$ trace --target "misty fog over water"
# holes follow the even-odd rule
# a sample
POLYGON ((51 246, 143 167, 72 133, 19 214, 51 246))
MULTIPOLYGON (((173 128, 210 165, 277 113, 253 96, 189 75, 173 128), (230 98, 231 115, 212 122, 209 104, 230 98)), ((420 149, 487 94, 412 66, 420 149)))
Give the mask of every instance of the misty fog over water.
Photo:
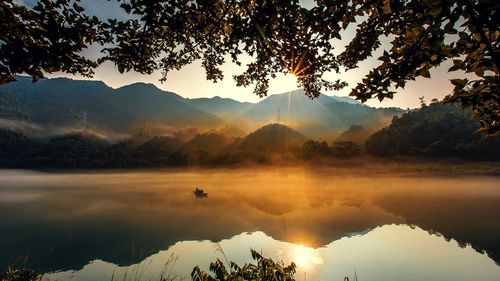
POLYGON ((0 263, 3 268, 15 262, 45 273, 56 272, 51 277, 67 280, 110 280, 113 273, 117 276, 140 268, 147 280, 158 276, 168 258, 177 257, 172 271, 187 278, 194 266, 199 265, 207 270, 210 262, 223 257, 217 247, 221 247, 228 258, 241 264, 251 262, 250 247, 266 255, 286 262, 295 261, 298 266, 297 280, 303 280, 305 271, 308 280, 342 280, 344 276, 371 276, 362 280, 416 280, 473 280, 493 280, 500 272, 500 224, 497 219, 500 215, 500 178, 493 176, 442 176, 415 174, 398 175, 349 173, 338 169, 312 168, 267 168, 254 169, 178 170, 61 173, 6 170, 0 172, 0 263), (196 198, 192 192, 197 186, 209 194, 206 198, 196 198))

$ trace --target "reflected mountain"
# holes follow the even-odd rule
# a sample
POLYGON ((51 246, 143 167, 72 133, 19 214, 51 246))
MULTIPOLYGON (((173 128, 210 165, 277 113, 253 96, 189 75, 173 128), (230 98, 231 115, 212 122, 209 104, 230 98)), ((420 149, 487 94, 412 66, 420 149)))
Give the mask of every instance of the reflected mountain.
POLYGON ((500 235, 499 212, 500 194, 498 177, 425 177, 349 174, 330 169, 283 168, 279 169, 260 169, 206 170, 175 170, 151 172, 120 172, 69 174, 16 171, 0 171, 0 258, 0 265, 3 269, 10 263, 17 262, 42 272, 76 270, 81 269, 95 259, 123 266, 139 263, 146 258, 179 242, 205 240, 218 241, 248 232, 262 231, 274 239, 315 248, 323 247, 342 238, 366 233, 380 226, 394 224, 413 224, 431 233, 438 232, 463 244, 471 244, 474 249, 484 251, 498 263, 500 235), (192 193, 195 186, 202 186, 211 195, 203 200, 197 200, 192 193))
POLYGON ((388 211, 404 217, 407 223, 418 226, 430 232, 436 232, 443 236, 448 240, 452 239, 458 241, 462 247, 470 245, 479 252, 485 252, 500 265, 500 223, 496 222, 500 216, 499 200, 498 195, 490 197, 486 194, 480 194, 476 196, 468 194, 453 193, 455 194, 414 194, 405 196, 402 194, 395 194, 387 195, 380 199, 376 204, 388 211))
POLYGON ((148 257, 139 263, 126 266, 119 266, 100 260, 93 261, 78 271, 59 272, 47 275, 52 280, 92 281, 97 280, 128 280, 125 274, 132 275, 138 272, 139 280, 157 280, 161 273, 167 271, 174 275, 188 279, 193 268, 198 265, 205 271, 209 271, 208 265, 217 258, 226 264, 230 260, 239 264, 256 263, 250 258, 250 247, 275 260, 280 260, 287 264, 293 261, 297 266, 296 280, 308 279, 313 280, 344 280, 344 276, 353 276, 354 271, 365 279, 376 280, 399 281, 403 275, 407 281, 434 280, 453 280, 457 281, 482 280, 494 280, 500 273, 500 268, 485 255, 476 252, 469 246, 462 248, 454 241, 447 241, 442 237, 431 234, 421 229, 404 225, 384 225, 360 235, 356 235, 334 241, 320 248, 313 248, 298 244, 276 240, 262 232, 243 233, 221 241, 216 244, 210 241, 184 241, 176 243, 167 250, 163 250, 148 257), (219 251, 215 248, 223 250, 224 254, 219 251), (428 251, 421 249, 433 249, 428 251))

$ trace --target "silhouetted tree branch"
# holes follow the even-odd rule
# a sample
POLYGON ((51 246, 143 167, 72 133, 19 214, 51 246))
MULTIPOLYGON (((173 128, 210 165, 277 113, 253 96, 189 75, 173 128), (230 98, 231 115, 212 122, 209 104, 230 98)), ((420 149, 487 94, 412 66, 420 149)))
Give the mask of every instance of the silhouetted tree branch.
POLYGON ((358 67, 359 63, 371 57, 374 51, 381 48, 387 49, 379 59, 381 63, 369 72, 357 86, 352 89, 351 95, 364 102, 375 97, 381 100, 394 97, 395 88, 404 87, 407 82, 421 76, 430 78, 430 70, 447 60, 453 60, 453 66, 448 70, 475 74, 474 80, 458 79, 452 81, 455 87, 445 102, 458 102, 465 107, 471 107, 475 116, 479 119, 483 130, 491 134, 500 132, 499 60, 500 48, 499 10, 500 2, 493 0, 371 0, 339 1, 317 0, 311 10, 301 6, 298 0, 169 0, 152 1, 146 0, 117 1, 130 18, 122 21, 111 19, 103 22, 86 14, 77 1, 63 0, 41 0, 32 10, 8 0, 0 2, 0 84, 12 81, 16 73, 28 73, 36 80, 43 77, 43 72, 61 71, 91 76, 98 64, 107 61, 113 62, 120 72, 133 71, 148 74, 158 70, 162 72, 164 81, 170 71, 201 59, 208 80, 216 82, 224 78, 221 68, 227 57, 240 66, 247 57, 251 59, 243 73, 234 76, 237 86, 255 85, 254 93, 260 96, 267 95, 269 80, 279 73, 295 74, 298 83, 310 98, 317 97, 322 90, 340 90, 348 84, 340 80, 330 81, 322 77, 328 72, 338 73, 358 67), (353 25, 357 26, 356 35, 341 52, 336 51, 335 39, 341 39, 345 30, 353 25), (93 44, 106 45, 102 50, 102 56, 97 62, 82 56, 82 52, 93 44), (389 46, 381 46, 383 36, 391 41, 389 46))

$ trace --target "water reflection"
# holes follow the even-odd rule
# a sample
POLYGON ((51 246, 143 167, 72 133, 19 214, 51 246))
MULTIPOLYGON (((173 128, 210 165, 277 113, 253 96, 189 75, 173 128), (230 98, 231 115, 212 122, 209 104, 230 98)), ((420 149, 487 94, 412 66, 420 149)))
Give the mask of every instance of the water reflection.
MULTIPOLYGON (((384 225, 365 234, 339 239, 319 248, 312 248, 287 242, 277 241, 262 232, 244 233, 218 243, 228 258, 240 264, 252 262, 249 249, 251 247, 274 259, 281 260, 288 264, 292 260, 298 264, 297 280, 343 280, 346 275, 352 276, 356 272, 360 280, 493 280, 500 275, 500 268, 487 256, 479 254, 470 247, 460 248, 456 242, 449 242, 437 235, 431 235, 419 228, 414 228, 404 225, 384 225)), ((226 262, 222 255, 215 250, 214 243, 209 241, 185 241, 177 243, 165 251, 161 251, 147 258, 139 264, 121 267, 99 260, 92 262, 79 271, 59 272, 48 276, 53 279, 82 281, 99 280, 110 280, 113 273, 116 280, 124 280, 124 274, 134 276, 137 271, 141 280, 156 280, 165 270, 165 262, 175 256, 182 262, 174 263, 173 270, 178 274, 187 278, 195 265, 202 265, 203 270, 208 270, 208 264, 216 258, 226 262)), ((135 277, 130 277, 126 280, 134 280, 135 277)))
MULTIPOLYGON (((498 261, 500 250, 500 202, 499 177, 447 177, 375 176, 340 174, 331 170, 311 170, 295 168, 274 170, 236 170, 136 172, 120 173, 60 174, 25 172, 0 171, 0 264, 1 268, 21 257, 27 258, 27 266, 46 272, 59 270, 63 271, 102 267, 102 274, 110 274, 105 269, 114 268, 113 264, 124 266, 144 262, 172 246, 169 251, 184 255, 192 254, 197 264, 207 264, 214 256, 213 245, 207 242, 194 242, 201 240, 218 241, 236 236, 223 242, 228 243, 239 237, 250 237, 231 256, 236 261, 248 261, 251 242, 255 239, 264 241, 261 249, 277 249, 275 245, 303 245, 288 251, 282 250, 285 259, 295 255, 294 261, 319 267, 318 278, 330 268, 346 268, 346 263, 332 264, 332 259, 345 259, 350 251, 360 257, 349 265, 356 268, 368 265, 375 256, 383 260, 390 253, 383 247, 363 250, 354 244, 345 250, 344 257, 326 258, 329 246, 345 239, 360 239, 381 231, 376 227, 394 224, 409 224, 418 226, 425 231, 443 233, 442 241, 453 238, 463 245, 469 243, 478 251, 486 250, 489 256, 498 261), (210 196, 201 200, 194 198, 192 190, 199 185, 210 191, 210 196), (176 250, 179 244, 189 250, 176 250), (264 235, 265 239, 257 239, 255 235, 264 235)), ((441 248, 426 248, 422 246, 402 259, 388 257, 387 267, 391 268, 389 260, 412 267, 414 254, 441 252, 441 248)), ((484 265, 491 260, 468 247, 463 249, 485 259, 484 265)), ((403 246, 406 240, 395 234, 392 239, 403 246)), ((188 262, 183 262, 177 266, 193 267, 188 262)), ((412 229, 407 227, 393 231, 397 233, 412 229)), ((231 251, 234 247, 225 246, 224 250, 231 251)), ((166 262, 164 256, 155 260, 166 262)), ((453 242, 448 244, 461 251, 453 242)), ((418 232, 433 238, 418 228, 418 232)), ((337 276, 347 273, 338 271, 337 276)))

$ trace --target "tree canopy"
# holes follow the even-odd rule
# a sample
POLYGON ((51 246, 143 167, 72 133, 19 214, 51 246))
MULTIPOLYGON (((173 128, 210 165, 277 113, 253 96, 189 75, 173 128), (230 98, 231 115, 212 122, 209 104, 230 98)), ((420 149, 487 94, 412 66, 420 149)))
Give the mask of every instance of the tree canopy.
POLYGON ((461 110, 458 105, 442 104, 436 101, 428 105, 424 105, 418 110, 408 112, 399 117, 394 117, 390 125, 375 133, 368 138, 365 143, 366 154, 385 157, 400 156, 445 158, 461 158, 471 160, 494 160, 500 158, 500 136, 489 136, 485 137, 475 133, 479 126, 470 117, 470 109, 461 110))
POLYGON ((330 81, 322 77, 328 72, 338 73, 356 68, 380 48, 385 48, 379 65, 372 69, 352 90, 350 95, 363 102, 372 98, 384 99, 393 97, 395 89, 420 76, 429 78, 431 69, 450 59, 454 65, 448 70, 474 74, 472 79, 454 79, 454 91, 446 98, 446 102, 458 102, 465 107, 470 107, 478 118, 484 131, 494 134, 500 131, 499 65, 500 61, 500 2, 493 0, 316 0, 312 8, 305 8, 296 0, 134 0, 126 1, 114 0, 129 16, 124 20, 102 19, 86 14, 78 0, 40 0, 34 8, 30 9, 12 0, 0 1, 0 84, 12 81, 16 73, 29 73, 35 81, 43 77, 43 72, 61 71, 91 76, 95 67, 106 61, 114 62, 120 72, 133 71, 148 74, 160 70, 165 80, 169 71, 178 69, 197 60, 201 60, 207 79, 216 82, 224 77, 221 67, 227 58, 238 65, 250 58, 244 72, 233 77, 238 86, 255 85, 254 93, 260 96, 267 94, 270 79, 281 73, 296 75, 299 84, 310 98, 317 97, 322 90, 338 90, 348 86, 344 80, 330 81), (84 57, 82 51, 96 44, 102 46, 102 56, 94 60, 84 57), (337 39, 342 39, 345 30, 356 26, 356 34, 348 44, 339 49, 337 39), (390 41, 389 46, 381 46, 383 37, 390 41))

